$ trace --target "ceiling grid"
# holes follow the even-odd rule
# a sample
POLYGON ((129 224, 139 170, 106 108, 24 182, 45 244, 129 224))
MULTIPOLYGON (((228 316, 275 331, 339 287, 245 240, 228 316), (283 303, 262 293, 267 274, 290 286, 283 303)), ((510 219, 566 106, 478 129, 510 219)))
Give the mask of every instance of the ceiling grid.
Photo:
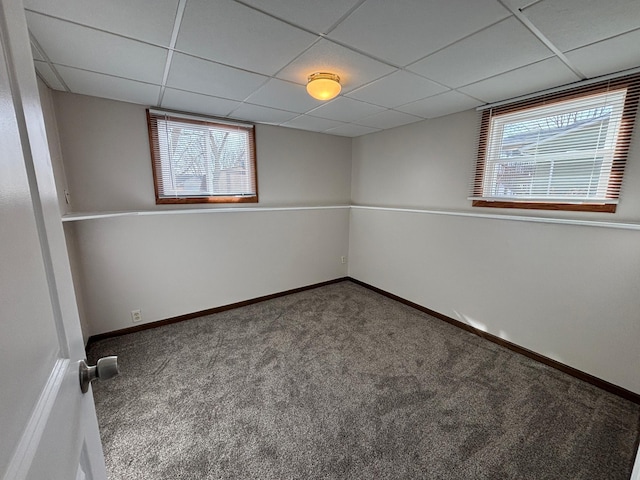
POLYGON ((486 104, 640 66, 640 2, 633 0, 465 0, 453 2, 449 0, 264 0, 109 0, 25 0, 26 15, 34 50, 34 63, 39 76, 53 89, 178 110, 353 137, 466 110, 486 104), (342 93, 326 104, 311 98, 304 91, 308 75, 321 70, 340 75, 342 93))

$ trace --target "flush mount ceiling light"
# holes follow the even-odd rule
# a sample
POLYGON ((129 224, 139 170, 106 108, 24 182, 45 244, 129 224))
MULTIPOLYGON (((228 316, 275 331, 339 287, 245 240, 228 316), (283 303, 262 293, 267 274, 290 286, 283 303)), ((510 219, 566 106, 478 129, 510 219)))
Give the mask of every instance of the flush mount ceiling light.
POLYGON ((332 99, 338 95, 341 90, 340 79, 338 75, 330 73, 318 72, 308 76, 307 92, 314 98, 325 101, 332 99))

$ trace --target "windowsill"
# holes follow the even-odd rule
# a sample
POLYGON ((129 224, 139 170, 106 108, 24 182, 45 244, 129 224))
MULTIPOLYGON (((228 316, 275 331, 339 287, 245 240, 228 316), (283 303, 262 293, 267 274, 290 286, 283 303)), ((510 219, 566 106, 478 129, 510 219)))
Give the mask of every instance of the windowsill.
POLYGON ((175 209, 141 210, 132 211, 90 212, 85 212, 69 213, 62 216, 62 222, 70 222, 118 217, 129 216, 142 216, 163 215, 186 214, 236 213, 247 212, 293 211, 308 210, 348 209, 351 205, 329 205, 327 206, 308 206, 286 207, 239 207, 201 208, 175 209))
POLYGON ((472 205, 474 207, 505 208, 515 209, 538 210, 571 211, 609 213, 615 213, 617 204, 575 203, 551 203, 533 202, 513 201, 473 200, 472 205))
POLYGON ((476 218, 510 221, 583 226, 631 230, 640 230, 640 222, 626 222, 591 220, 585 220, 568 218, 510 215, 498 213, 474 212, 470 211, 392 207, 357 205, 326 205, 322 206, 269 207, 228 208, 201 208, 162 210, 70 213, 63 216, 62 221, 66 223, 71 222, 129 216, 138 216, 190 214, 233 213, 320 210, 345 209, 364 210, 372 210, 405 213, 411 213, 476 218))

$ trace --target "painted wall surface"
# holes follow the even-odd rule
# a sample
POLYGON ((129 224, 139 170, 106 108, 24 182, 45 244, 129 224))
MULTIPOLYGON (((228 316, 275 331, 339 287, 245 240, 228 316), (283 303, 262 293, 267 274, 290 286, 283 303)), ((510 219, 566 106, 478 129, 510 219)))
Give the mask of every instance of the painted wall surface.
POLYGON ((131 310, 141 309, 144 323, 173 317, 345 276, 347 267, 339 261, 348 251, 348 208, 251 212, 242 210, 248 207, 301 207, 349 205, 351 183, 351 139, 258 124, 256 131, 260 203, 237 206, 233 212, 184 213, 191 208, 213 210, 230 205, 173 207, 181 212, 158 213, 168 207, 155 205, 145 108, 139 105, 53 91, 57 123, 68 187, 71 193, 71 212, 153 211, 158 214, 76 221, 64 228, 70 244, 74 246, 76 272, 74 276, 82 291, 81 312, 90 335, 132 327, 131 310))
MULTIPOLYGON (((638 231, 568 225, 560 225, 352 208, 277 212, 198 213, 110 218, 77 222, 66 231, 76 248, 89 335, 132 326, 129 311, 141 308, 145 323, 344 276, 348 272, 338 259, 349 251, 349 275, 636 392, 640 392, 640 354, 635 347, 640 336, 640 244, 638 231)), ((472 208, 466 197, 476 155, 477 113, 470 111, 353 139, 348 139, 268 126, 257 127, 260 206, 302 206, 346 204, 363 205, 464 212, 636 222, 640 221, 640 135, 635 135, 617 214, 526 211, 472 208)), ((155 210, 144 108, 137 105, 57 92, 53 94, 67 178, 75 211, 155 210)))
MULTIPOLYGON (((640 231, 632 230, 565 225, 352 208, 350 226, 349 275, 402 297, 640 394, 640 351, 636 348, 640 337, 640 231)), ((502 209, 473 209, 467 199, 468 184, 475 167, 477 115, 472 111, 353 139, 352 204, 437 210, 445 212, 470 212, 636 222, 640 221, 640 135, 635 136, 624 182, 621 204, 616 214, 563 213, 502 209)))
MULTIPOLYGON (((46 129, 46 136, 50 152, 51 164, 54 175, 59 207, 61 214, 66 214, 70 208, 66 200, 65 193, 68 189, 58 130, 56 115, 53 100, 53 92, 38 77, 38 87, 46 129)), ((74 228, 70 223, 64 226, 67 250, 73 278, 80 278, 80 267, 77 255, 78 250, 74 243, 76 236, 69 232, 74 228)), ((86 323, 86 317, 83 304, 84 300, 82 289, 83 281, 74 281, 74 289, 84 341, 88 339, 89 327, 86 323)))
MULTIPOLYGON (((156 206, 153 182, 145 107, 140 105, 53 91, 58 126, 73 212, 94 212, 167 209, 171 206, 156 206)), ((258 176, 259 206, 342 205, 349 203, 351 184, 351 139, 266 125, 256 125, 256 148, 258 176)), ((256 206, 255 204, 245 204, 237 208, 256 206)), ((179 209, 192 207, 174 206, 179 209)), ((205 204, 196 208, 208 208, 205 204)))
POLYGON ((242 301, 346 276, 346 265, 341 264, 340 256, 347 254, 349 210, 345 209, 257 212, 159 215, 135 217, 123 217, 77 222, 76 228, 83 273, 86 312, 94 334, 132 327, 131 310, 142 309, 143 322, 154 321, 242 301))

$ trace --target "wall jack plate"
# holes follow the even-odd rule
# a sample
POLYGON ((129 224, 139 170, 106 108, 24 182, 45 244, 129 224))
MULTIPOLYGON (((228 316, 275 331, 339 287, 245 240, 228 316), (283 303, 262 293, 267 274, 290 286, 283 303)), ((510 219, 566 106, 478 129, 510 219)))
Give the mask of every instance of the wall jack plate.
POLYGON ((140 309, 136 309, 131 311, 131 317, 133 322, 136 323, 142 321, 142 314, 140 309))

